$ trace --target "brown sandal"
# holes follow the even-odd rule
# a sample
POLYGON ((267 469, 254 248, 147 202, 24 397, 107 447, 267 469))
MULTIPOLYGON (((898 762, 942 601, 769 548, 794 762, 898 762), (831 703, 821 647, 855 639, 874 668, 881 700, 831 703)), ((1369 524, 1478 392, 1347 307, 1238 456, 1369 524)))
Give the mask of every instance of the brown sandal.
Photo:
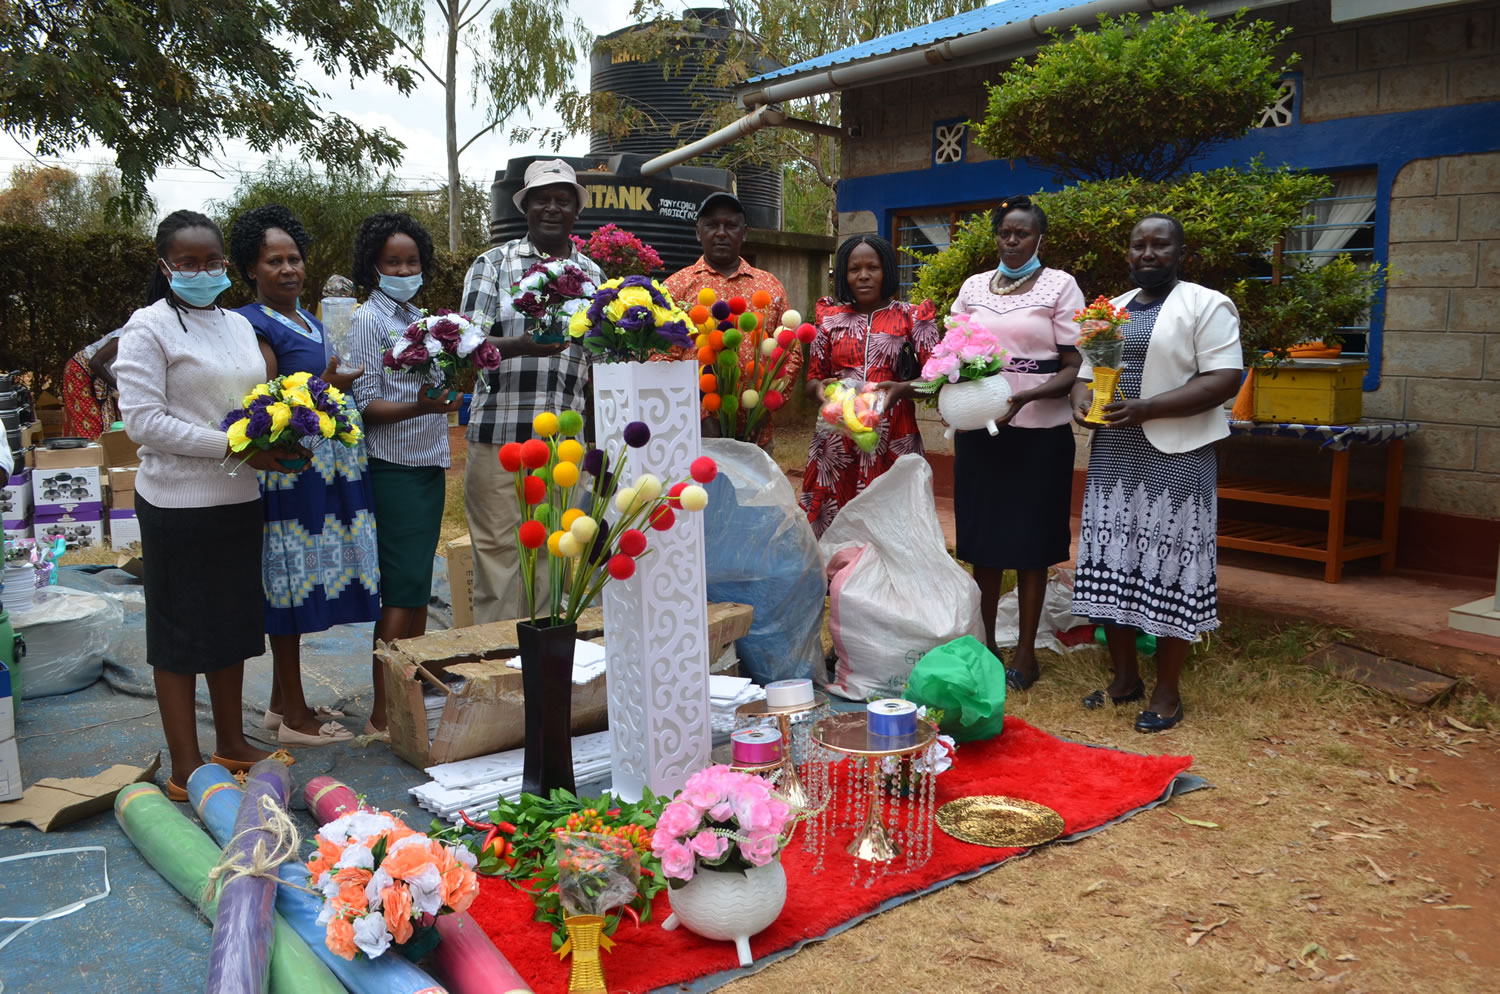
POLYGON ((169 779, 167 783, 166 797, 171 801, 181 803, 186 803, 189 799, 188 794, 186 790, 169 779))

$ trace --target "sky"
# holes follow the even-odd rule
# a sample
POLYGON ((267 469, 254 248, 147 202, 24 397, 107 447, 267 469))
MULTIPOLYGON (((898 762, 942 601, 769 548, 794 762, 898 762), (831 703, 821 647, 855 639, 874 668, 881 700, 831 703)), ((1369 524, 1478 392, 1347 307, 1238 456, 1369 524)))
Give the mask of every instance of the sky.
MULTIPOLYGON (((341 114, 366 127, 381 127, 406 145, 403 161, 394 172, 402 189, 436 188, 446 182, 443 91, 428 75, 408 97, 378 81, 362 81, 351 88, 349 78, 329 79, 309 60, 298 75, 326 96, 319 104, 325 111, 341 114)), ((253 172, 272 158, 231 142, 214 171, 176 165, 160 170, 148 187, 161 215, 177 209, 205 210, 211 201, 227 198, 234 192, 240 172, 253 172)), ((487 185, 510 158, 547 150, 510 143, 510 125, 499 127, 471 145, 459 160, 464 176, 480 180, 487 185)), ((598 36, 630 25, 630 0, 570 0, 569 7, 598 36)), ((15 165, 34 162, 34 144, 8 136, 0 140, 0 175, 7 175, 15 165)), ((91 147, 41 161, 85 169, 93 163, 114 163, 110 150, 91 147)), ((459 92, 458 128, 460 145, 484 124, 482 110, 466 109, 467 86, 459 92)), ((587 153, 588 135, 571 137, 562 147, 562 155, 581 155, 587 153)), ((544 111, 512 124, 556 125, 556 116, 544 111)), ((580 90, 588 89, 589 66, 585 57, 575 68, 575 83, 580 90)), ((461 46, 459 57, 459 77, 465 80, 472 63, 461 46)), ((442 37, 431 32, 426 50, 442 53, 442 37)), ((280 157, 295 158, 295 151, 287 148, 280 157)))

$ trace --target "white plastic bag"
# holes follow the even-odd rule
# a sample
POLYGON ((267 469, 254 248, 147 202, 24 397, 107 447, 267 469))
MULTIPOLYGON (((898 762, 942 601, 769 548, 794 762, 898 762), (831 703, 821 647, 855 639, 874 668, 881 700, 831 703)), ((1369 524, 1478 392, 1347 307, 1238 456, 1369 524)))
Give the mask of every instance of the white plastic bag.
MULTIPOLYGON (((1092 640, 1070 648, 1056 638, 1057 634, 1088 623, 1087 619, 1075 616, 1071 611, 1074 577, 1073 570, 1058 568, 1049 572, 1035 646, 1062 653, 1095 646, 1092 640)), ((1019 639, 1019 608, 1017 590, 1011 590, 999 599, 995 627, 995 644, 1000 647, 1016 646, 1019 639)))
POLYGON ((830 585, 830 627, 839 663, 829 691, 857 701, 874 696, 899 696, 916 662, 931 649, 967 634, 983 639, 977 586, 970 575, 949 555, 934 504, 931 468, 923 457, 907 453, 842 509, 819 541, 830 585))
POLYGON ((56 585, 40 590, 31 609, 12 616, 12 625, 26 639, 27 655, 18 661, 22 685, 22 696, 25 700, 73 692, 85 688, 100 678, 112 635, 123 624, 124 610, 120 603, 114 599, 56 585))

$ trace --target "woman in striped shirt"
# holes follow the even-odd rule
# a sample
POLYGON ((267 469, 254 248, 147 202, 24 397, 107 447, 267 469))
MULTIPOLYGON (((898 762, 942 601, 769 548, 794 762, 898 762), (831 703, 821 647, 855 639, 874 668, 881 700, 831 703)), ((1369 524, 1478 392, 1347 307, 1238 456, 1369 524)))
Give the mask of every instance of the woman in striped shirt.
MULTIPOLYGON (((355 239, 352 275, 357 286, 369 295, 353 317, 350 335, 351 362, 366 371, 355 382, 351 392, 364 420, 374 503, 381 582, 381 614, 374 631, 375 642, 417 637, 425 632, 433 563, 444 509, 446 471, 450 464, 447 415, 460 407, 460 401, 446 402, 446 390, 429 396, 428 387, 443 385, 443 374, 436 368, 429 377, 384 370, 382 356, 422 313, 411 303, 433 261, 433 243, 428 233, 406 213, 380 213, 365 219, 355 239)), ((372 665, 374 703, 366 734, 385 730, 386 702, 382 668, 377 660, 372 665)))

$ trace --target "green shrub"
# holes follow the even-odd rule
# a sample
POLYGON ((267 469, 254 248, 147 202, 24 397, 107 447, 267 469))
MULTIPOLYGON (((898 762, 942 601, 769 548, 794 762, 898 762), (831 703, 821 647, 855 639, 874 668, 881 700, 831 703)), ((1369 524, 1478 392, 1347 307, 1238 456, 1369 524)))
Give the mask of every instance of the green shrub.
MULTIPOLYGON (((1149 182, 1131 177, 1082 183, 1033 196, 1048 216, 1048 230, 1040 253, 1044 264, 1072 273, 1088 300, 1102 293, 1111 297, 1130 288, 1125 253, 1130 230, 1144 214, 1158 212, 1176 217, 1185 228, 1188 252, 1184 267, 1185 278, 1222 291, 1241 278, 1269 271, 1268 252, 1288 228, 1304 220, 1307 203, 1332 191, 1327 177, 1281 169, 1269 170, 1256 160, 1244 171, 1228 168, 1189 174, 1173 182, 1149 182)), ((945 313, 967 276, 995 268, 998 260, 989 212, 963 223, 947 249, 937 253, 910 253, 925 260, 911 299, 930 298, 945 313)))
POLYGON ((1286 360, 1292 347, 1317 340, 1331 346, 1342 342, 1337 330, 1358 323, 1374 304, 1388 273, 1382 266, 1361 267, 1345 253, 1319 267, 1305 266, 1276 284, 1256 279, 1240 279, 1225 290, 1240 310, 1241 338, 1247 364, 1273 367, 1286 360))

